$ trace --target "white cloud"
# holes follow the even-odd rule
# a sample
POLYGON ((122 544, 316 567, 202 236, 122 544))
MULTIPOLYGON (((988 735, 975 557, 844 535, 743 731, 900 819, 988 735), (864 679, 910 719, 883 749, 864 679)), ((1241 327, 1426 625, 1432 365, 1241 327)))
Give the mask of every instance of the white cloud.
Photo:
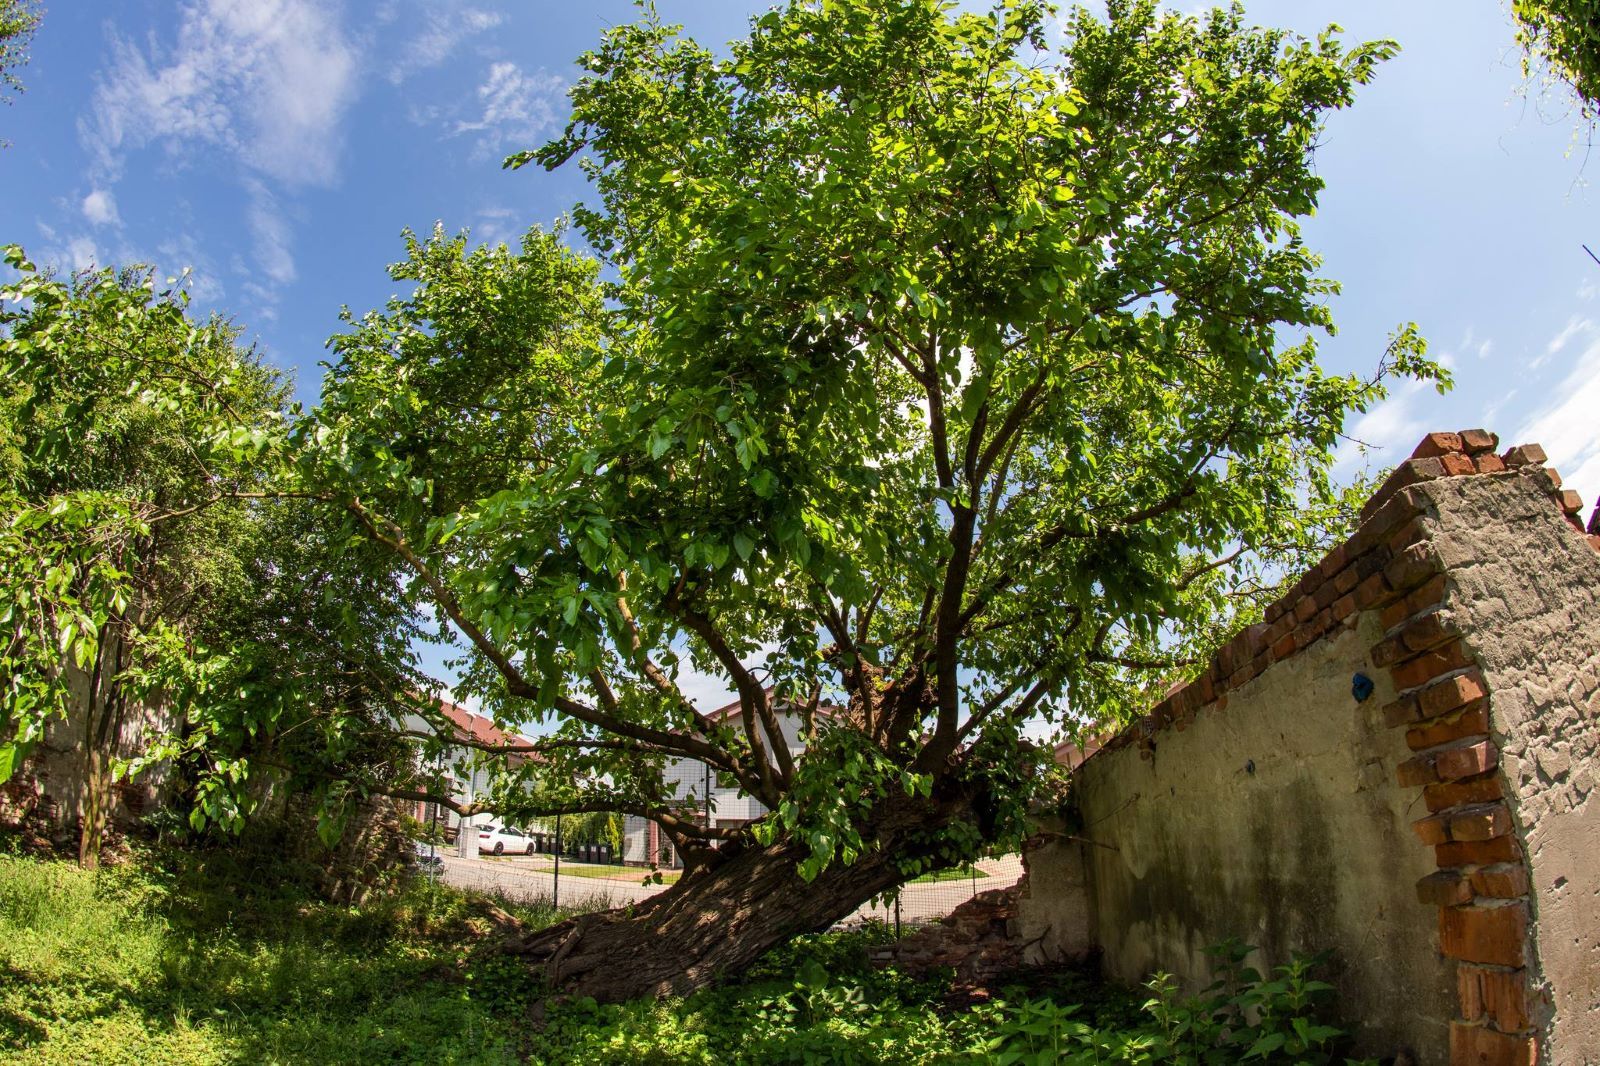
POLYGON ((515 222, 518 213, 512 208, 492 206, 481 208, 477 213, 477 218, 473 233, 479 243, 487 245, 505 244, 515 247, 518 235, 518 228, 515 222))
POLYGON ((1537 442, 1543 445, 1549 457, 1549 465, 1562 472, 1566 486, 1576 489, 1591 506, 1600 492, 1600 422, 1595 415, 1600 409, 1600 328, 1584 319, 1579 327, 1564 329, 1561 349, 1581 335, 1587 346, 1572 362, 1564 381, 1551 392, 1557 399, 1534 413, 1517 431, 1514 443, 1537 442))
POLYGON ((451 56, 466 40, 502 24, 503 16, 498 13, 469 7, 463 8, 433 6, 425 12, 423 29, 405 45, 386 76, 392 84, 398 85, 417 72, 438 66, 451 56))
POLYGON ((566 88, 566 80, 542 70, 529 74, 510 62, 496 62, 491 65, 485 81, 476 91, 481 111, 475 119, 455 122, 454 134, 479 133, 478 150, 481 154, 489 154, 508 144, 524 147, 541 138, 556 126, 558 104, 566 88))
POLYGON ((1348 438, 1335 452, 1335 466, 1342 467, 1358 458, 1364 445, 1393 455, 1385 455, 1382 466, 1392 465, 1409 454, 1409 450, 1423 434, 1423 421, 1418 406, 1432 386, 1428 381, 1407 380, 1391 390, 1391 396, 1361 416, 1346 432, 1348 438))
POLYGON ((113 34, 111 63, 98 77, 89 118, 79 122, 79 134, 95 158, 100 177, 119 176, 126 152, 155 143, 182 159, 200 147, 219 148, 249 168, 290 185, 329 184, 337 177, 342 117, 356 95, 356 54, 339 27, 337 6, 304 0, 194 0, 179 7, 177 43, 168 50, 152 39, 142 45, 113 34))
POLYGON ((276 198, 260 181, 250 180, 245 183, 250 202, 247 211, 247 219, 254 243, 253 250, 255 261, 261 273, 276 286, 291 284, 297 278, 297 268, 291 248, 291 231, 276 198))
POLYGON ((81 202, 81 210, 85 218, 93 225, 108 225, 119 226, 121 222, 114 197, 109 189, 94 189, 81 202))
POLYGON ((1529 365, 1529 369, 1538 369, 1552 357, 1561 353, 1573 339, 1581 334, 1593 332, 1593 321, 1578 315, 1572 315, 1565 327, 1546 345, 1545 351, 1533 359, 1529 365))

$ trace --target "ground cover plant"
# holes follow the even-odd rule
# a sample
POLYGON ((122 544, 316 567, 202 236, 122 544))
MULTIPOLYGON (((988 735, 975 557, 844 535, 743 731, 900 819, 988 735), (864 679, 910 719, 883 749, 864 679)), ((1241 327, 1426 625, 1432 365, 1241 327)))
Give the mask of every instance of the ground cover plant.
POLYGON ((546 1002, 547 986, 513 957, 482 949, 508 917, 534 929, 558 918, 548 907, 493 901, 419 879, 355 908, 320 902, 311 891, 312 873, 247 849, 135 848, 132 861, 89 872, 59 859, 20 856, 0 842, 0 1058, 18 1063, 751 1063, 1231 1063, 1239 1061, 1333 1063, 1338 1033, 1315 1022, 1314 1007, 1327 986, 1314 982, 1302 960, 1267 982, 1242 967, 1242 947, 1226 950, 1227 980, 1198 1001, 1183 999, 1163 977, 1145 991, 1110 990, 1079 972, 1063 971, 991 991, 953 990, 948 973, 919 978, 869 965, 869 951, 894 939, 883 925, 801 938, 766 955, 738 981, 690 995, 603 1005, 589 999, 546 1002))
MULTIPOLYGON (((320 902, 311 891, 311 871, 295 872, 273 857, 245 858, 229 850, 139 852, 135 862, 88 872, 65 861, 0 854, 0 1060, 19 1063, 517 1063, 522 1014, 507 1010, 494 976, 472 967, 472 953, 494 929, 484 900, 423 881, 354 909, 320 902)), ((549 909, 497 902, 533 927, 553 919, 549 909)))

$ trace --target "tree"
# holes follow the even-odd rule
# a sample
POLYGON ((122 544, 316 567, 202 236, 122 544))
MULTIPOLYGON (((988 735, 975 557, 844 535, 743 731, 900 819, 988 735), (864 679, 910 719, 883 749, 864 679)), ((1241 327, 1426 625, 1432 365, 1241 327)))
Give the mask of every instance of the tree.
POLYGON ((1591 122, 1600 114, 1600 4, 1593 0, 1513 0, 1512 11, 1518 27, 1517 38, 1525 53, 1524 68, 1529 74, 1535 66, 1542 66, 1569 87, 1576 98, 1582 118, 1591 122))
MULTIPOLYGON (((39 23, 39 14, 35 5, 27 0, 0 0, 0 101, 10 104, 12 92, 22 92, 23 86, 15 71, 28 62, 27 47, 39 23)), ((6 146, 6 142, 0 140, 0 147, 6 146)))
POLYGON ((326 520, 267 492, 271 442, 282 438, 285 390, 277 375, 236 343, 237 329, 220 318, 194 323, 181 290, 157 291, 148 269, 89 271, 64 280, 40 272, 13 246, 5 257, 18 276, 0 294, 0 514, 0 783, 10 777, 55 720, 65 720, 83 758, 79 862, 97 864, 115 777, 167 759, 178 763, 192 825, 237 828, 275 772, 282 783, 317 789, 333 816, 369 767, 388 766, 387 781, 409 769, 392 735, 358 727, 361 722, 391 721, 402 694, 417 690, 420 677, 411 671, 409 606, 394 583, 392 560, 326 544, 326 520), (177 723, 172 735, 148 738, 151 750, 123 751, 124 723, 157 706, 177 723))
POLYGON ((1314 359, 1331 292, 1295 223, 1317 204, 1312 154, 1326 112, 1343 107, 1394 47, 1249 28, 1236 8, 1199 20, 1160 12, 1153 0, 1112 0, 1104 21, 1077 10, 1052 44, 1052 8, 1022 0, 973 16, 939 0, 798 0, 758 18, 724 59, 646 15, 585 56, 565 136, 507 162, 555 167, 579 155, 600 199, 574 213, 592 257, 537 229, 517 249, 469 249, 464 238, 413 239, 393 275, 415 291, 351 322, 317 413, 301 430, 306 490, 334 501, 399 558, 468 646, 468 685, 502 721, 549 727, 496 805, 512 819, 612 809, 655 818, 686 859, 686 875, 646 904, 566 922, 517 945, 562 990, 612 999, 696 986, 744 965, 784 937, 826 925, 920 871, 1016 844, 1048 778, 1049 750, 1022 739, 1026 722, 1103 722, 1186 670, 1349 520, 1328 468, 1346 415, 1380 398, 1385 374, 1439 375, 1410 327, 1398 333, 1373 381, 1325 375, 1314 359), (700 759, 772 811, 745 829, 707 826, 662 780, 672 758, 700 759), (741 711, 726 723, 705 717, 675 683, 685 658, 726 677, 741 711), (799 709, 810 745, 793 759, 776 723, 782 705, 799 709))

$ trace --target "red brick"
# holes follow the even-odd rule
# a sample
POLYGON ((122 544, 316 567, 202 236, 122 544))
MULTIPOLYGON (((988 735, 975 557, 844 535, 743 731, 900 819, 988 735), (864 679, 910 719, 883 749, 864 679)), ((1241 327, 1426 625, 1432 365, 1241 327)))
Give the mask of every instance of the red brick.
POLYGON ((1384 570, 1384 575, 1390 586, 1397 590, 1409 590, 1423 584, 1440 572, 1441 566, 1435 554, 1424 544, 1417 544, 1399 552, 1384 570))
POLYGON ((1477 700, 1458 711, 1445 717, 1429 721, 1408 731, 1406 737, 1408 747, 1414 751, 1421 751, 1454 741, 1487 736, 1489 732, 1488 700, 1477 700))
POLYGON ((1391 728, 1419 720, 1420 716, 1420 709, 1416 694, 1410 693, 1400 697, 1383 708, 1385 724, 1391 728))
POLYGON ((1387 540, 1387 545, 1392 553, 1401 553, 1408 547, 1421 541, 1425 538, 1427 531, 1423 516, 1418 515, 1392 533, 1387 540))
POLYGON ((1420 714, 1423 719, 1443 716, 1487 695, 1480 671, 1475 668, 1435 681, 1424 688, 1418 694, 1420 714))
POLYGON ((1498 762, 1498 751, 1490 741, 1484 740, 1467 745, 1444 749, 1434 754, 1434 768, 1439 780, 1448 781, 1474 776, 1495 768, 1498 762))
POLYGON ((1537 1066, 1538 1059, 1536 1038, 1531 1035, 1507 1034, 1479 1025, 1452 1021, 1450 1035, 1450 1066, 1537 1066))
POLYGON ((1587 538, 1591 546, 1597 550, 1600 550, 1600 534, 1589 534, 1587 538))
POLYGON ((1295 615, 1291 612, 1284 615, 1265 629, 1262 635, 1259 645, 1253 650, 1252 655, 1258 654, 1263 650, 1268 649, 1285 635, 1291 632, 1297 623, 1295 615))
POLYGON ((1401 788, 1422 786, 1436 783, 1439 779, 1432 755, 1420 755, 1407 760, 1399 764, 1396 769, 1397 783, 1401 788))
POLYGON ((1419 654, 1391 668, 1391 676, 1397 689, 1407 689, 1421 686, 1433 679, 1470 665, 1470 660, 1460 640, 1440 648, 1419 654))
POLYGON ((1293 633, 1284 636, 1274 644, 1271 650, 1274 659, 1281 660, 1291 657, 1296 651, 1296 641, 1293 633))
POLYGON ((1424 458, 1440 456, 1464 451, 1463 437, 1454 432, 1429 432, 1413 451, 1412 458, 1424 458))
POLYGON ((1335 621, 1342 621, 1354 614, 1357 608, 1356 599, 1353 593, 1342 596, 1334 602, 1330 609, 1331 615, 1335 621))
POLYGON ((1499 440, 1496 434, 1480 428, 1457 431, 1464 450, 1471 455, 1492 451, 1498 446, 1499 440))
POLYGON ((1269 605, 1264 614, 1264 621, 1269 624, 1277 621, 1284 613, 1288 608, 1285 598, 1280 598, 1269 605))
MULTIPOLYGON (((1436 575, 1420 587, 1409 592, 1404 599, 1385 608, 1381 618, 1385 631, 1392 629, 1406 619, 1442 602, 1446 591, 1445 576, 1441 573, 1436 575)), ((1391 587, 1395 587, 1391 581, 1391 587)))
POLYGON ((1472 459, 1464 454, 1457 453, 1441 456, 1440 461, 1447 476, 1456 476, 1471 475, 1476 473, 1476 467, 1472 459))
POLYGON ((1517 467, 1542 464, 1547 461, 1548 457, 1543 447, 1536 443, 1515 446, 1507 450, 1502 457, 1507 467, 1517 467))
POLYGON ((1514 902, 1491 906, 1469 905, 1442 908, 1440 912, 1439 931, 1441 952, 1446 956, 1467 962, 1516 967, 1524 965, 1526 957, 1528 922, 1528 910, 1525 902, 1514 902))
POLYGON ((1363 507, 1359 516, 1361 525, 1352 541, 1350 551, 1355 552, 1379 544, 1392 529, 1408 520, 1420 510, 1418 495, 1407 487, 1389 493, 1386 486, 1376 491, 1363 507))
POLYGON ((1582 497, 1576 490, 1566 489, 1560 493, 1559 499, 1563 513, 1571 515, 1576 515, 1581 512, 1583 505, 1582 497))
POLYGON ((1498 456, 1492 453, 1487 453, 1473 457, 1474 466, 1477 473, 1482 474, 1487 474, 1503 472, 1507 469, 1503 460, 1498 456))
POLYGON ((1471 890, 1478 896, 1507 899, 1517 898, 1527 895, 1530 886, 1528 872, 1520 863, 1508 863, 1477 868, 1470 873, 1471 890))
POLYGON ((1555 495, 1561 490, 1563 479, 1559 471, 1554 468, 1545 467, 1528 470, 1525 475, 1531 478, 1535 484, 1551 495, 1555 495))
POLYGON ((1407 649, 1414 651, 1421 651, 1433 648, 1459 636, 1458 632, 1451 621, 1442 612, 1432 611, 1418 615, 1403 628, 1398 635, 1407 649))
POLYGON ((1302 596, 1296 603, 1294 609, 1294 618, 1300 622, 1304 622, 1313 617, 1318 609, 1313 598, 1309 596, 1302 596))
POLYGON ((1448 814, 1441 813, 1429 816, 1413 821, 1412 830, 1424 845, 1433 846, 1450 842, 1448 814))
POLYGON ((1358 585, 1354 594, 1356 606, 1361 610, 1366 610, 1384 603, 1391 596, 1391 591, 1380 572, 1369 576, 1358 585))
POLYGON ((1503 798, 1503 792, 1499 775, 1487 774, 1482 776, 1458 781, 1432 784, 1426 787, 1424 793, 1425 804, 1432 813, 1448 808, 1465 805, 1492 802, 1503 798))
POLYGON ((1563 513, 1563 518, 1580 534, 1584 533, 1584 527, 1581 517, 1575 513, 1563 513))
POLYGON ((1422 878, 1415 884, 1419 902, 1425 905, 1451 906, 1470 902, 1473 897, 1473 890, 1467 875, 1455 870, 1439 870, 1422 878))
POLYGON ((1313 596, 1313 600, 1319 612, 1330 607, 1340 594, 1334 582, 1326 581, 1317 588, 1313 596))
POLYGON ((1436 865, 1442 868, 1472 865, 1485 865, 1501 863, 1520 862, 1522 857, 1514 836, 1507 835, 1484 841, 1454 841, 1435 846, 1436 865))
POLYGON ((1449 837, 1455 841, 1485 841, 1505 836, 1511 832, 1512 826, 1510 812, 1504 805, 1496 803, 1451 810, 1446 814, 1449 837))
POLYGON ((1316 569, 1322 580, 1326 581, 1334 577, 1346 567, 1349 557, 1347 544, 1342 543, 1337 545, 1321 560, 1316 569))
POLYGON ((1490 969, 1462 963, 1458 968, 1458 983, 1464 1018, 1471 1020, 1484 1019, 1502 1032, 1513 1033, 1528 1029, 1531 1022, 1528 1001, 1526 969, 1490 969), (1467 1014, 1469 1003, 1479 1013, 1467 1014))
POLYGON ((1359 583, 1361 579, 1355 566, 1347 566, 1336 574, 1333 583, 1338 595, 1342 596, 1352 592, 1359 583))
POLYGON ((1332 627, 1333 621, 1331 610, 1325 609, 1320 611, 1311 619, 1303 623, 1295 629, 1294 634, 1295 643, 1301 648, 1309 647, 1332 627))

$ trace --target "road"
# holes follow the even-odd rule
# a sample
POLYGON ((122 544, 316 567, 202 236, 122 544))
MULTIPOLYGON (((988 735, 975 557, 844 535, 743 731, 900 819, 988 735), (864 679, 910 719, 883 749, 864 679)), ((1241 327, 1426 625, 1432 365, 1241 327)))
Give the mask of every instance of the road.
MULTIPOLYGON (((445 855, 443 880, 452 886, 496 894, 522 901, 553 898, 557 886, 546 857, 463 858, 445 855)), ((1021 877, 1022 869, 1018 856, 979 861, 984 878, 908 884, 901 890, 900 913, 902 924, 925 924, 944 916, 979 891, 1010 887, 1021 877)), ((666 889, 664 885, 643 885, 644 869, 618 866, 615 877, 560 877, 560 904, 598 909, 638 902, 666 889)), ((894 923, 894 907, 864 905, 846 919, 846 924, 871 919, 894 923)))

